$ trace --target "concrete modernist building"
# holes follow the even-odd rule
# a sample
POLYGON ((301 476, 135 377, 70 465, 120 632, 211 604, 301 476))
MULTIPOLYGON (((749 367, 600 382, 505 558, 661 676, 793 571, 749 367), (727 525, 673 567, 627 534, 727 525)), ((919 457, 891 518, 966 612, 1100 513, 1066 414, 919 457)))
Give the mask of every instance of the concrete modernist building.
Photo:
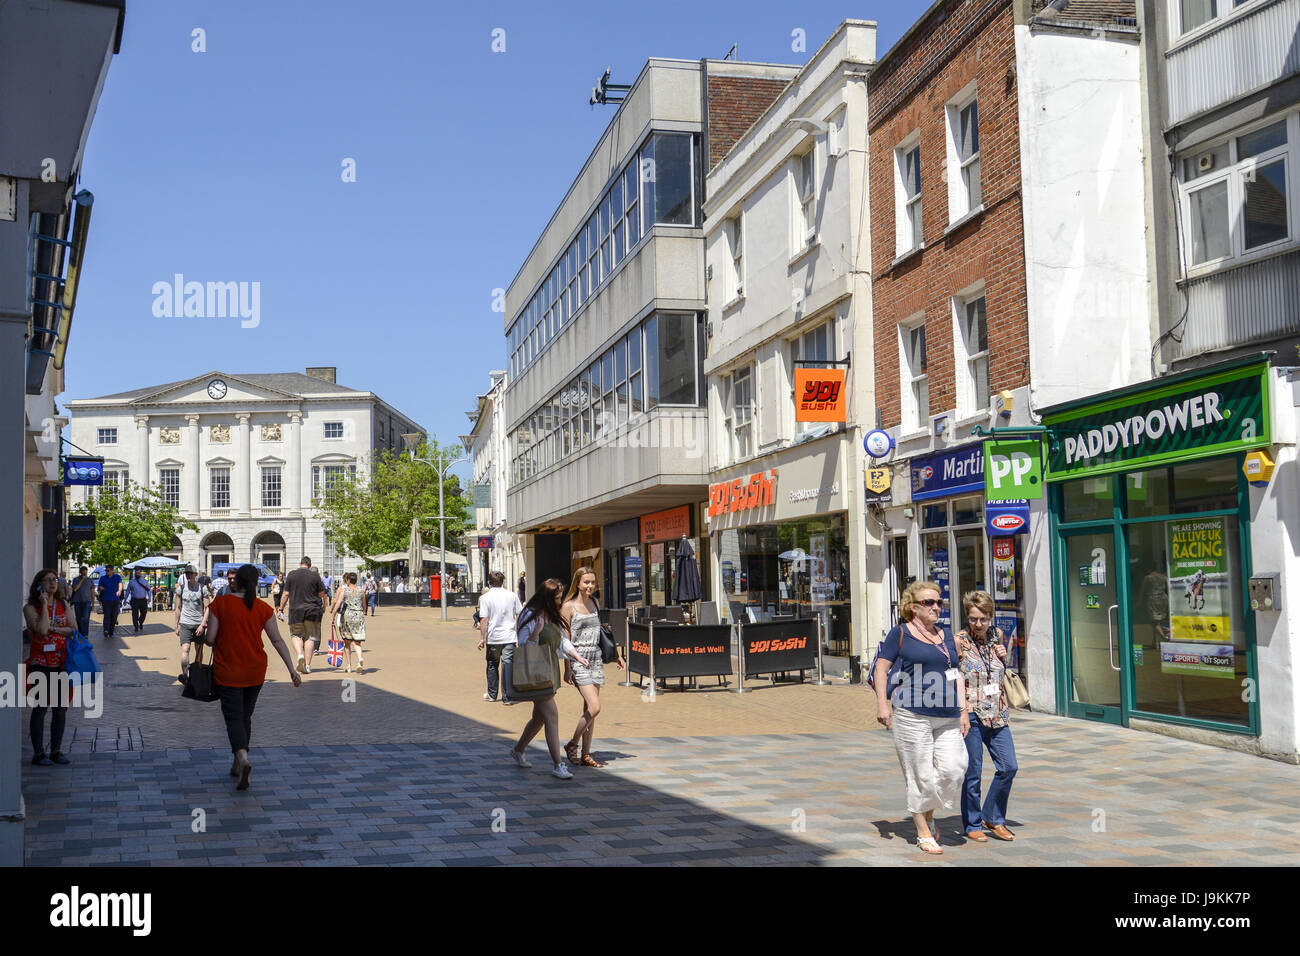
POLYGON ((878 582, 868 588, 867 554, 879 548, 878 530, 866 522, 863 494, 863 436, 875 423, 867 172, 867 78, 875 60, 875 23, 846 20, 790 81, 789 85, 708 174, 704 209, 710 333, 707 361, 710 465, 708 523, 713 591, 732 620, 766 620, 770 614, 811 612, 822 617, 824 642, 836 655, 862 654, 863 621, 882 619, 878 582), (844 372, 847 378, 831 422, 800 422, 795 366, 844 372), (771 494, 734 493, 755 480, 771 494))
POLYGON ((1286 605, 1300 589, 1300 488, 1295 451, 1300 328, 1300 146, 1300 4, 1293 0, 1142 0, 1137 11, 1142 33, 1142 96, 1147 173, 1147 256, 1156 336, 1145 357, 1151 381, 1043 409, 1043 420, 1057 440, 1047 471, 1053 527, 1055 646, 1058 709, 1073 715, 1200 739, 1293 762, 1300 761, 1300 708, 1295 677, 1300 620, 1286 605))
POLYGON ((669 603, 672 587, 671 555, 681 536, 700 537, 708 477, 703 364, 707 350, 703 226, 704 173, 785 87, 795 68, 712 60, 686 61, 648 60, 506 292, 506 329, 511 358, 503 405, 511 458, 507 513, 511 532, 518 534, 530 583, 552 576, 567 581, 578 565, 594 565, 605 606, 669 603))
POLYGON ((475 409, 467 414, 471 422, 471 433, 460 437, 462 444, 472 463, 473 483, 475 487, 474 530, 466 534, 466 550, 470 582, 476 587, 484 587, 490 571, 501 571, 506 577, 507 585, 512 588, 524 566, 513 535, 508 531, 506 506, 508 457, 503 402, 507 373, 502 370, 490 372, 491 388, 477 398, 475 409))
MULTIPOLYGON (((0 4, 0 332, 4 337, 0 374, 0 459, 7 463, 0 477, 0 539, 10 562, 0 580, 0 603, 16 615, 26 598, 26 587, 40 568, 54 566, 63 514, 60 457, 63 420, 56 412, 55 400, 64 387, 64 369, 93 195, 77 189, 90 125, 112 61, 121 44, 125 3, 54 0, 40 4, 0 4)), ((27 710, 0 706, 0 867, 23 864, 24 828, 20 737, 27 710)), ((9 627, 0 641, 0 671, 9 678, 19 673, 22 656, 20 627, 9 627)))
MULTIPOLYGON (((328 539, 312 504, 332 480, 366 471, 370 457, 383 450, 402 451, 401 434, 424 431, 373 393, 339 385, 334 367, 320 367, 302 373, 236 374, 214 371, 182 381, 67 403, 72 443, 104 459, 105 485, 120 487, 129 480, 159 488, 167 500, 200 527, 173 542, 173 553, 208 569, 216 562, 261 561, 274 570, 290 570, 305 553, 324 571, 354 570, 358 558, 340 553, 328 539)), ((74 505, 93 489, 74 489, 74 505)))
POLYGON ((987 428, 1038 428, 1040 406, 1141 380, 1150 339, 1142 239, 1144 227, 1138 39, 1131 2, 1009 2, 978 5, 939 0, 881 60, 869 81, 873 152, 871 197, 877 393, 883 423, 897 444, 884 461, 894 472, 892 503, 881 512, 887 544, 880 569, 893 604, 909 577, 935 580, 948 603, 943 621, 960 627, 961 593, 978 588, 995 595, 998 625, 1016 638, 1016 660, 1038 708, 1058 707, 1051 589, 1052 541, 1046 500, 1031 501, 1014 535, 993 524, 1001 507, 985 507, 983 441, 987 428))

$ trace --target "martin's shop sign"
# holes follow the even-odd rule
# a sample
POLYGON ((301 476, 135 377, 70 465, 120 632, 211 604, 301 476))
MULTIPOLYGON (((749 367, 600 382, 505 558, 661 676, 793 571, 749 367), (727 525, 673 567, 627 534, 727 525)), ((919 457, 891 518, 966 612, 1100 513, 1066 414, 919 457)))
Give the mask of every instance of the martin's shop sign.
POLYGON ((913 459, 910 465, 913 500, 923 500, 967 493, 984 491, 984 454, 982 442, 958 448, 944 453, 921 458, 913 459))
POLYGON ((1269 417, 1267 363, 1255 363, 1247 367, 1196 377, 1183 377, 1165 386, 1143 390, 1125 389, 1122 394, 1091 405, 1080 404, 1046 413, 1043 419, 1050 432, 1047 481, 1057 481, 1083 475, 1094 476, 1123 471, 1144 469, 1161 464, 1270 446, 1271 424, 1269 417))

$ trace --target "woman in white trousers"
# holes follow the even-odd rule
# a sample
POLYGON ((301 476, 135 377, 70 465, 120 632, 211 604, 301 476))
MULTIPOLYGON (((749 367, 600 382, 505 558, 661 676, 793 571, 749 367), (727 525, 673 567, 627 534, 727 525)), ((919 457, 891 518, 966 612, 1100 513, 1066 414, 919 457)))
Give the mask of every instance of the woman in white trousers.
POLYGON ((906 587, 899 604, 903 623, 891 630, 880 648, 872 678, 877 697, 877 721, 891 730, 906 784, 908 809, 916 825, 920 850, 930 854, 943 854, 932 820, 936 809, 958 810, 968 757, 964 739, 970 728, 959 666, 960 658, 951 632, 938 624, 942 603, 939 587, 931 581, 917 581, 906 587))

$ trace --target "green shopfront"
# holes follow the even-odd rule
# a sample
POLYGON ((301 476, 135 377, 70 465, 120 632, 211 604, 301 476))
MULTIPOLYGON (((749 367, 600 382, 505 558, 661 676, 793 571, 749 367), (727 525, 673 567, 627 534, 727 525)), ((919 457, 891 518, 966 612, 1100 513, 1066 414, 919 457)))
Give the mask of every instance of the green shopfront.
POLYGON ((1255 621, 1248 596, 1252 549, 1249 486, 1243 468, 1246 453, 1271 446, 1270 375, 1268 363, 1257 358, 1184 374, 1043 410, 1048 437, 1046 476, 1051 517, 1053 605, 1058 710, 1077 717, 1128 725, 1131 719, 1181 724, 1205 730, 1259 736, 1260 726, 1255 621))

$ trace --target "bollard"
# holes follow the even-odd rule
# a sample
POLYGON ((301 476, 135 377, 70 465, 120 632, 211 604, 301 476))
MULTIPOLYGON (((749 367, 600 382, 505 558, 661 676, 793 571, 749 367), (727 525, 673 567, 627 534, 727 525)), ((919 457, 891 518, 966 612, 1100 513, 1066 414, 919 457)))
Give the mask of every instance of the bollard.
POLYGON ((823 618, 820 612, 817 616, 817 660, 818 676, 816 680, 811 683, 815 686, 824 686, 831 683, 825 679, 824 673, 822 648, 823 644, 823 618))
POLYGON ((635 686, 631 680, 630 633, 631 616, 630 613, 628 619, 625 625, 625 651, 624 658, 626 670, 625 671, 625 679, 617 684, 617 686, 626 687, 630 687, 635 686))
POLYGON ((643 700, 656 701, 657 697, 657 693, 655 677, 655 654, 654 631, 654 621, 652 620, 648 623, 649 659, 649 676, 650 684, 648 692, 643 691, 642 696, 643 700))
POLYGON ((742 694, 752 691, 744 686, 745 670, 744 644, 743 629, 743 621, 738 621, 736 625, 738 636, 738 653, 739 657, 738 686, 732 689, 732 693, 742 694))

